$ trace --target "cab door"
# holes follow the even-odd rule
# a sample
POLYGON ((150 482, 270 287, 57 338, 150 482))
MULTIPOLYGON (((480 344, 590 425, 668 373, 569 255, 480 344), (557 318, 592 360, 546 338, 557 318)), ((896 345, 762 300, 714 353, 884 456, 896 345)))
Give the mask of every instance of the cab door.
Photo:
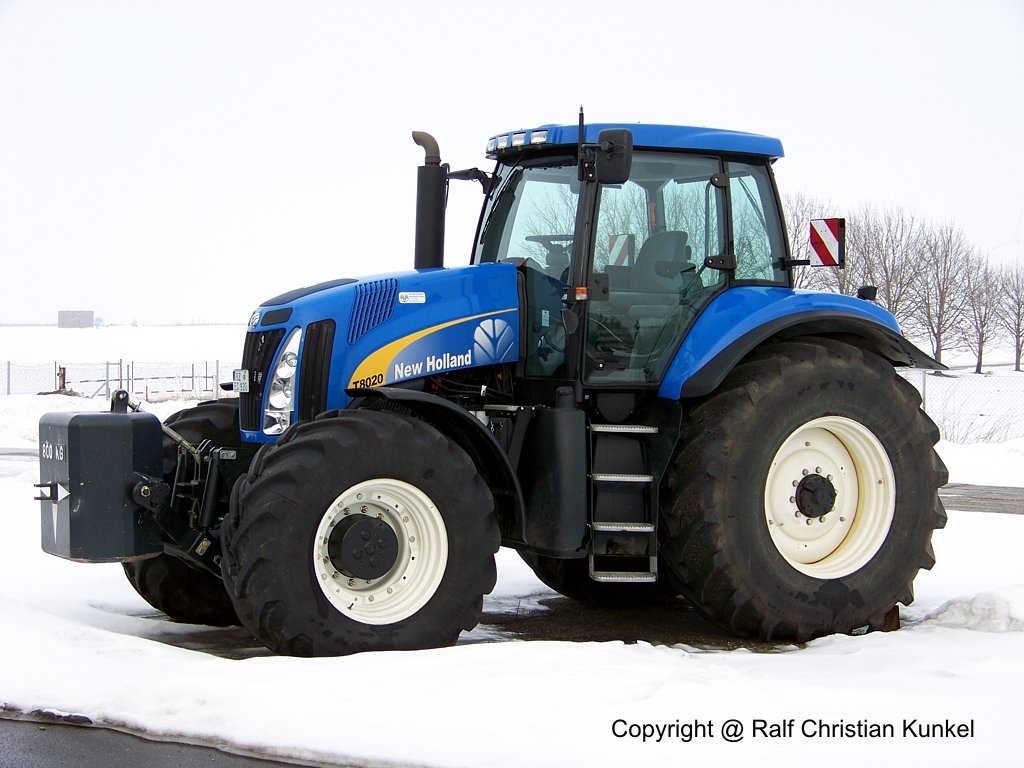
POLYGON ((638 151, 634 154, 630 179, 621 185, 601 185, 598 195, 594 241, 591 253, 590 282, 600 290, 589 292, 583 370, 585 383, 592 386, 656 385, 699 312, 727 284, 728 272, 708 266, 710 258, 726 253, 726 194, 719 181, 723 170, 721 159, 715 157, 638 151))

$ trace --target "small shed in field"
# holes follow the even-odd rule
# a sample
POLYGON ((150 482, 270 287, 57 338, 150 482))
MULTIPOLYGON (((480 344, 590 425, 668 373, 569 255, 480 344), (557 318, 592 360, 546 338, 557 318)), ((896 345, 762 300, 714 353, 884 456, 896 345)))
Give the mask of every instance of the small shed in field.
POLYGON ((62 310, 58 312, 58 328, 89 328, 94 327, 95 321, 95 315, 94 311, 84 310, 62 310))

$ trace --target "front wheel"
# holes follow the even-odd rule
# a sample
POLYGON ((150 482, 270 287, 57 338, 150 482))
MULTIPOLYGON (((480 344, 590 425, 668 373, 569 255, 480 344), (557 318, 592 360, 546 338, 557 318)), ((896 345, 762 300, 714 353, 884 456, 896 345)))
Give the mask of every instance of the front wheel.
POLYGON ((856 633, 885 627, 894 605, 913 601, 913 581, 919 569, 934 565, 930 541, 933 530, 944 526, 945 514, 937 493, 948 473, 933 448, 939 436, 934 424, 920 409, 920 396, 885 360, 850 345, 821 337, 767 346, 738 366, 714 394, 692 408, 667 478, 662 554, 682 592, 715 621, 741 635, 802 640, 831 633, 856 633))
POLYGON ((292 427, 275 446, 264 448, 232 495, 231 513, 224 526, 224 574, 241 622, 273 652, 301 656, 341 655, 366 650, 402 650, 452 645, 463 630, 471 629, 478 623, 483 596, 493 588, 496 577, 494 555, 501 541, 491 495, 466 452, 433 427, 406 416, 367 410, 349 411, 292 427))

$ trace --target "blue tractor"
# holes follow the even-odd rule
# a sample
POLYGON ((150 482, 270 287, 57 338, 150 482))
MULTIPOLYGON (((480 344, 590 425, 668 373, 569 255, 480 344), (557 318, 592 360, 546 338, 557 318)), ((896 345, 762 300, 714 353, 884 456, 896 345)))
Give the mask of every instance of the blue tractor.
POLYGON ((600 604, 639 605, 685 597, 710 618, 741 636, 802 641, 829 633, 858 633, 893 625, 897 603, 910 604, 915 575, 933 564, 930 536, 946 519, 938 494, 948 475, 934 450, 939 434, 896 366, 942 367, 904 338, 893 316, 867 299, 792 289, 792 260, 771 165, 784 153, 774 138, 729 131, 661 125, 575 125, 550 125, 493 136, 486 147, 494 170, 450 171, 429 134, 414 133, 427 158, 419 169, 414 270, 329 282, 275 296, 252 313, 232 397, 181 412, 162 425, 151 415, 133 411, 120 391, 109 414, 46 414, 40 424, 43 549, 82 561, 121 561, 139 594, 177 621, 242 624, 274 652, 305 656, 444 646, 475 625, 496 577, 494 554, 501 545, 516 549, 544 583, 567 597, 600 604), (443 257, 445 201, 452 179, 480 183, 485 197, 469 264, 445 267, 443 257))

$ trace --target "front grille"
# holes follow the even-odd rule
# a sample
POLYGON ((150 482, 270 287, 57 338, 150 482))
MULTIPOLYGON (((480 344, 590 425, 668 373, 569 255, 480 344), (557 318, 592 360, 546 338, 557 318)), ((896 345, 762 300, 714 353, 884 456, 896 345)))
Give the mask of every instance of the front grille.
POLYGON ((262 396, 265 380, 284 335, 284 328, 266 331, 251 331, 247 333, 243 353, 242 367, 249 371, 250 384, 248 393, 239 393, 240 423, 241 430, 258 431, 262 425, 262 396))
POLYGON ((304 332, 298 395, 298 419, 303 420, 310 419, 325 410, 328 390, 330 366, 336 327, 334 320, 323 320, 309 325, 304 332))
POLYGON ((361 282, 356 287, 356 297, 353 308, 348 341, 351 345, 368 331, 389 319, 392 313, 398 288, 398 279, 387 279, 361 282))

